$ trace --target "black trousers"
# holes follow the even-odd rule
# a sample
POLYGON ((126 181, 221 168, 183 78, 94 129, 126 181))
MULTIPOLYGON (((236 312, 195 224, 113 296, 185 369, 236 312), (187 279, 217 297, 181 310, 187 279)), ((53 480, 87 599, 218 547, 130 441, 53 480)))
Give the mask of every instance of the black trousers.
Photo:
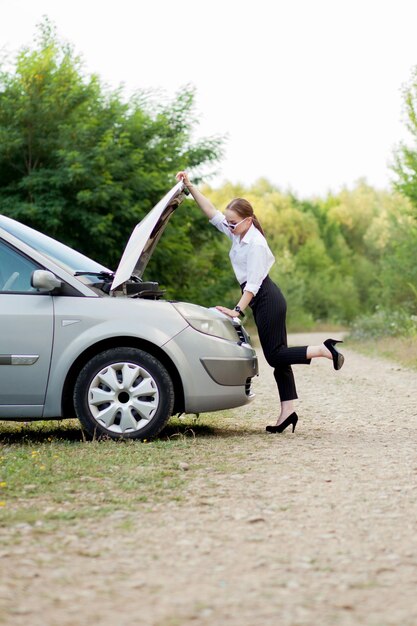
MULTIPOLYGON (((274 376, 277 384, 281 402, 296 399, 297 395, 294 377, 291 366, 293 364, 310 364, 311 360, 306 357, 307 346, 299 347, 287 347, 286 315, 287 305, 284 297, 278 286, 267 276, 264 280, 260 289, 249 305, 252 309, 261 345, 266 359, 270 366, 274 368, 274 376)), ((246 283, 241 285, 242 293, 246 283)))

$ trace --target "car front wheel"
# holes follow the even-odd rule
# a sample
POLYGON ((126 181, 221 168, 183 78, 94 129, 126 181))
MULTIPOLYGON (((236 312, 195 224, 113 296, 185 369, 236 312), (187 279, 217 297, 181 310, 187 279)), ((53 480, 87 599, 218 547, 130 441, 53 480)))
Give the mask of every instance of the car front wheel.
POLYGON ((172 381, 165 367, 153 356, 137 348, 120 347, 102 352, 93 357, 80 372, 74 388, 74 404, 77 417, 89 435, 98 437, 106 435, 112 438, 120 438, 141 439, 154 437, 162 430, 172 413, 174 401, 174 391, 172 381))

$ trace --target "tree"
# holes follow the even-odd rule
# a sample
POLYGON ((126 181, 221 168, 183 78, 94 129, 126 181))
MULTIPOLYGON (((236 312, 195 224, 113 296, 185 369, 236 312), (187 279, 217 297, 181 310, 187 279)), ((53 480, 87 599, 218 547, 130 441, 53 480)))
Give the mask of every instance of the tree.
POLYGON ((260 180, 250 187, 234 186, 228 183, 216 191, 209 188, 204 190, 219 208, 224 208, 233 196, 243 196, 251 202, 266 234, 270 247, 276 258, 276 263, 271 270, 271 275, 281 287, 288 302, 289 322, 292 328, 305 328, 315 320, 332 320, 338 322, 350 322, 359 315, 372 313, 378 305, 394 310, 398 305, 410 311, 414 310, 417 292, 415 255, 417 230, 411 227, 409 201, 398 193, 375 190, 360 179, 353 189, 343 189, 338 195, 330 194, 324 199, 301 201, 292 194, 284 194, 265 180, 260 180))
POLYGON ((394 154, 394 158, 393 169, 397 176, 397 178, 394 184, 397 190, 408 197, 417 212, 417 65, 413 70, 410 80, 403 90, 404 105, 406 118, 405 123, 411 138, 411 145, 407 145, 405 142, 401 142, 394 154))
MULTIPOLYGON (((196 122, 193 111, 194 93, 190 87, 183 88, 172 101, 158 103, 147 94, 139 92, 127 102, 123 100, 121 90, 106 90, 96 75, 84 75, 82 62, 70 46, 60 43, 51 23, 47 19, 40 25, 34 48, 19 51, 13 71, 7 71, 2 65, 0 73, 0 210, 74 247, 111 268, 115 267, 133 227, 175 182, 175 174, 179 169, 200 167, 216 161, 221 153, 221 140, 216 137, 192 142, 192 133, 196 122)), ((176 285, 180 273, 187 275, 186 268, 193 253, 193 246, 189 239, 189 228, 180 221, 172 219, 167 237, 156 250, 153 262, 164 285, 176 285)))
POLYGON ((417 230, 417 66, 413 69, 411 77, 403 92, 406 119, 405 123, 411 138, 411 145, 401 142, 394 155, 393 169, 397 176, 394 187, 409 200, 411 207, 404 207, 395 215, 391 217, 391 229, 393 234, 387 247, 388 254, 384 259, 384 273, 386 277, 383 292, 384 302, 393 307, 401 306, 406 310, 412 313, 417 314, 417 275, 416 266, 417 230))

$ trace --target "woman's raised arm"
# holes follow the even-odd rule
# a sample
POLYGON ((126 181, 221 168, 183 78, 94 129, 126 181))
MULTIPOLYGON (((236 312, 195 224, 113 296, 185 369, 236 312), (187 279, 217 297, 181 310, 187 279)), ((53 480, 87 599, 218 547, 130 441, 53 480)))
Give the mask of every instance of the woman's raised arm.
POLYGON ((213 218, 217 212, 217 210, 209 200, 192 184, 186 172, 184 171, 179 171, 176 176, 177 180, 182 180, 190 192, 197 204, 209 219, 213 218))

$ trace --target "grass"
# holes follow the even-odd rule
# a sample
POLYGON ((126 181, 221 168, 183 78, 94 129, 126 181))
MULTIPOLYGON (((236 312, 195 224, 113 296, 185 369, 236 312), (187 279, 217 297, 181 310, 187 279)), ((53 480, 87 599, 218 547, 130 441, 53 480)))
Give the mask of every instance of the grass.
POLYGON ((237 471, 232 460, 218 448, 227 447, 231 436, 245 436, 244 428, 237 431, 229 428, 221 413, 205 416, 203 425, 190 416, 186 421, 174 417, 157 440, 144 443, 132 441, 84 441, 78 421, 21 423, 0 421, 0 526, 27 524, 48 527, 78 519, 91 519, 121 510, 130 511, 153 506, 157 503, 183 499, 188 480, 188 469, 203 470, 209 463, 213 472, 237 471))
POLYGON ((385 337, 356 340, 347 336, 348 344, 355 350, 367 355, 386 358, 394 361, 406 367, 417 369, 417 337, 385 337))

